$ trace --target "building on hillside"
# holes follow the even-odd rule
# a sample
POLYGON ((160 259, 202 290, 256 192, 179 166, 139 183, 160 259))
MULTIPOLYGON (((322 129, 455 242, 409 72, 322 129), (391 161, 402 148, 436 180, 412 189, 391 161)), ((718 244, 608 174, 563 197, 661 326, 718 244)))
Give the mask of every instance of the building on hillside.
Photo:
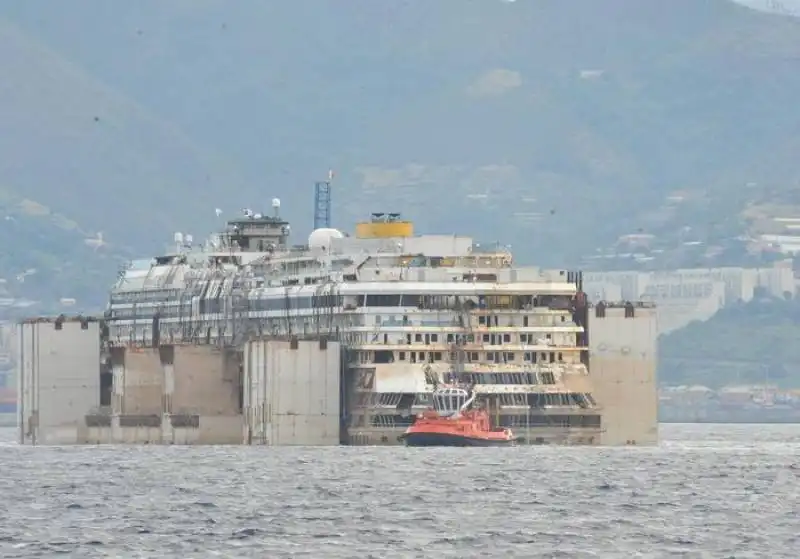
POLYGON ((751 301, 759 288, 776 298, 795 291, 795 277, 790 262, 781 262, 770 268, 704 268, 646 272, 639 271, 585 272, 585 289, 592 301, 610 299, 605 295, 612 294, 621 300, 646 300, 656 302, 658 310, 659 333, 663 334, 678 329, 695 320, 707 320, 724 306, 741 301, 751 301))

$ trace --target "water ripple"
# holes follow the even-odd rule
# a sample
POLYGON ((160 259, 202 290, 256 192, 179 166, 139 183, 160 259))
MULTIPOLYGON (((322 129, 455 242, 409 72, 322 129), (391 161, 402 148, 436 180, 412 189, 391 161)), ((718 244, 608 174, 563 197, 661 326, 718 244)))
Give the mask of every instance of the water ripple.
POLYGON ((800 426, 664 426, 661 447, 615 449, 530 447, 507 449, 304 448, 226 447, 23 447, 1 443, 13 440, 13 431, 0 432, 0 492, 5 500, 0 512, 0 554, 3 558, 54 557, 326 557, 458 557, 794 557, 798 542, 795 514, 800 504, 800 426))

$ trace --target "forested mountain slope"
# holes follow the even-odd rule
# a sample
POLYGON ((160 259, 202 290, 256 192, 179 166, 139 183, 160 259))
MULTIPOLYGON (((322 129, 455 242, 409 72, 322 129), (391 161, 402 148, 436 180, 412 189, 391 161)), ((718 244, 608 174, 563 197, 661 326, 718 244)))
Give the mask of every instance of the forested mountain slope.
MULTIPOLYGON (((213 0, 109 3, 98 0, 74 0, 68 3, 7 2, 0 13, 0 129, 0 182, 11 195, 48 206, 89 232, 103 231, 109 244, 143 254, 160 248, 176 229, 200 234, 215 227, 214 207, 233 212, 246 205, 263 210, 272 196, 280 196, 298 234, 310 228, 312 183, 335 168, 334 224, 345 228, 371 211, 402 211, 417 221, 419 230, 456 231, 511 244, 521 260, 570 267, 625 232, 644 231, 664 236, 689 225, 709 237, 729 237, 745 226, 740 215, 747 203, 797 191, 797 152, 800 28, 796 20, 756 12, 724 0, 561 1, 419 0, 400 2, 302 0, 289 3, 213 0), (665 208, 665 199, 677 189, 689 194, 683 206, 665 208)), ((17 273, 12 257, 4 274, 17 273)))

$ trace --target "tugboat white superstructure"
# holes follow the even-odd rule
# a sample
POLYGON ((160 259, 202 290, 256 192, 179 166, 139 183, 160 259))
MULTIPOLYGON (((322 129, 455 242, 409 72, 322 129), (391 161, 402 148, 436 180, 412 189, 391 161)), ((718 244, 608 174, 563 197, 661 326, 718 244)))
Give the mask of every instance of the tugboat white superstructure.
POLYGON ((413 224, 395 213, 377 214, 357 226, 354 237, 333 229, 316 229, 302 247, 289 245, 290 226, 279 214, 279 201, 274 200, 272 216, 245 211, 244 217, 228 222, 227 229, 201 246, 192 246, 189 236, 175 235, 176 249, 151 260, 133 262, 113 286, 106 324, 109 344, 152 344, 154 339, 236 347, 255 335, 338 338, 346 349, 342 372, 342 441, 349 444, 398 444, 398 438, 430 404, 435 385, 453 378, 472 385, 477 400, 496 428, 510 428, 523 442, 587 444, 600 443, 601 418, 588 375, 587 305, 580 272, 514 266, 511 251, 502 247, 483 248, 468 237, 449 235, 414 235, 413 224))

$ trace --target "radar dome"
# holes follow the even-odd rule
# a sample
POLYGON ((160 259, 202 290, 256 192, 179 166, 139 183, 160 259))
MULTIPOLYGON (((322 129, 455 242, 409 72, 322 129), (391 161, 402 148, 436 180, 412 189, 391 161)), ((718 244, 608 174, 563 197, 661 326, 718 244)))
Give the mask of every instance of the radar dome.
POLYGON ((320 249, 327 250, 329 249, 333 239, 342 239, 344 236, 339 230, 331 228, 320 228, 315 230, 309 235, 308 244, 310 249, 320 249))

